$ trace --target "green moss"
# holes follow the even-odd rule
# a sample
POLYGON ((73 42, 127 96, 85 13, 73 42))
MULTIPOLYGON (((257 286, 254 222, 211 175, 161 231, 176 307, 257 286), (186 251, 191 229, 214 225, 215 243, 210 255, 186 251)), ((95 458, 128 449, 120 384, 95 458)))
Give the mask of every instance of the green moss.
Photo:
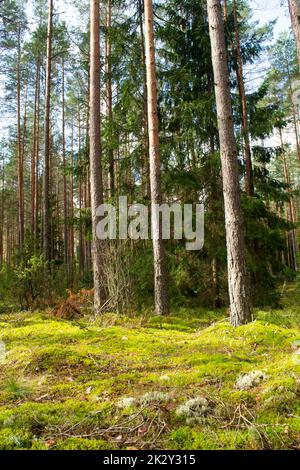
MULTIPOLYGON (((300 336, 298 326, 283 321, 280 312, 258 312, 256 322, 234 329, 225 318, 225 313, 186 309, 175 312, 168 318, 150 318, 141 326, 141 320, 107 315, 96 323, 60 321, 41 313, 12 315, 0 318, 1 340, 5 342, 8 354, 5 364, 0 365, 0 447, 15 449, 81 449, 120 448, 114 439, 115 435, 108 433, 103 440, 85 439, 96 429, 105 429, 115 425, 127 428, 126 420, 133 419, 136 412, 141 412, 153 435, 145 434, 145 443, 158 436, 155 445, 161 448, 196 449, 240 449, 289 448, 297 445, 300 428, 299 420, 300 410, 298 378, 300 367, 295 360, 292 345, 300 336), (202 395, 210 401, 211 412, 197 425, 180 420, 175 411, 180 404, 202 395), (160 406, 150 404, 145 410, 141 404, 132 409, 121 409, 116 405, 123 397, 133 397, 138 400, 149 391, 170 394, 170 401, 160 406), (245 391, 237 390, 235 386, 238 376, 256 370, 262 370, 267 378, 252 389, 245 391), (161 421, 168 425, 162 434, 158 432, 161 421), (247 419, 246 424, 239 416, 240 411, 247 419)), ((143 440, 134 425, 127 438, 143 446, 143 440)), ((298 307, 290 305, 286 308, 296 311, 298 307)))
POLYGON ((81 438, 69 438, 64 440, 58 441, 53 447, 53 449, 58 450, 112 450, 112 445, 107 443, 103 440, 92 440, 81 438))
POLYGON ((195 430, 191 430, 187 428, 180 428, 170 434, 170 447, 175 449, 184 450, 188 449, 189 450, 235 450, 252 449, 256 447, 253 437, 250 431, 237 431, 229 430, 223 431, 217 430, 213 431, 207 428, 205 430, 198 432, 195 430))
POLYGON ((0 450, 10 450, 29 449, 31 446, 32 435, 23 430, 16 430, 8 428, 4 428, 6 429, 0 430, 0 450))
POLYGON ((3 389, 8 399, 12 398, 13 399, 25 398, 27 396, 31 394, 30 387, 29 389, 28 385, 19 379, 14 377, 9 377, 4 381, 3 385, 3 389))

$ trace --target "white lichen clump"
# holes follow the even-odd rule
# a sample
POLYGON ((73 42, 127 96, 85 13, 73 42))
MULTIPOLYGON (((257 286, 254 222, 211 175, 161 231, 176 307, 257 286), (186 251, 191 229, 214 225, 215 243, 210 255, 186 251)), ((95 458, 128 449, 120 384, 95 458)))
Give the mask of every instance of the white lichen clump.
POLYGON ((140 398, 140 402, 143 404, 160 403, 168 402, 170 399, 170 395, 162 392, 157 391, 153 391, 147 393, 140 398))
POLYGON ((163 393, 159 391, 150 391, 152 392, 147 392, 147 393, 140 397, 135 398, 133 397, 124 397, 120 399, 117 403, 117 407, 122 409, 131 408, 138 406, 145 405, 149 405, 155 403, 165 403, 170 401, 171 397, 169 394, 163 393))
POLYGON ((123 398, 119 400, 117 404, 118 408, 124 409, 134 407, 136 404, 136 399, 133 397, 123 397, 123 398))
POLYGON ((180 406, 176 410, 176 415, 180 417, 185 418, 187 423, 189 424, 197 422, 201 422, 203 418, 208 414, 210 410, 210 406, 208 400, 203 397, 196 397, 198 398, 191 399, 186 402, 180 406))
POLYGON ((160 377, 161 382, 162 381, 169 382, 171 379, 169 375, 164 375, 160 377))
POLYGON ((264 380, 266 379, 266 375, 261 371, 260 370, 256 370, 244 375, 239 376, 236 382, 235 387, 236 389, 243 390, 248 390, 258 385, 264 380))

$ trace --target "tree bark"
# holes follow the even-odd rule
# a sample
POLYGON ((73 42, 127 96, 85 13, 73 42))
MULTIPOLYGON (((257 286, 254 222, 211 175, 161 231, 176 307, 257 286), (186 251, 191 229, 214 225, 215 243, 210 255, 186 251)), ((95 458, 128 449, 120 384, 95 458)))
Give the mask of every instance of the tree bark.
POLYGON ((36 215, 35 208, 35 203, 36 181, 36 161, 37 159, 36 154, 37 142, 36 144, 37 134, 37 120, 38 98, 38 85, 40 78, 39 79, 40 67, 38 61, 36 63, 35 93, 34 104, 34 113, 33 134, 32 145, 31 168, 31 185, 30 189, 31 193, 31 211, 30 209, 31 217, 31 227, 33 239, 35 239, 35 219, 36 215))
POLYGON ((37 85, 38 85, 37 94, 37 114, 36 133, 36 137, 35 160, 35 184, 34 207, 35 205, 34 235, 35 243, 38 244, 38 221, 40 214, 40 205, 39 201, 40 187, 39 189, 40 181, 40 171, 39 173, 40 165, 40 106, 41 84, 41 67, 39 63, 39 79, 37 85))
POLYGON ((138 9, 139 23, 141 39, 141 58, 143 70, 143 135, 145 144, 144 154, 142 158, 142 194, 146 199, 150 199, 150 178, 149 155, 148 128, 147 100, 147 86, 146 65, 145 44, 143 26, 143 18, 144 0, 138 0, 138 9))
POLYGON ((1 200, 0 221, 0 265, 1 267, 4 261, 4 228, 5 212, 4 203, 5 203, 4 199, 5 179, 5 163, 4 156, 2 156, 1 167, 2 172, 1 181, 1 200))
POLYGON ((64 227, 64 261, 67 268, 67 272, 69 272, 68 240, 68 229, 67 220, 68 216, 67 197, 67 189, 66 166, 66 147, 65 124, 65 68, 64 59, 62 59, 62 152, 63 174, 63 205, 64 227))
MULTIPOLYGON (((282 158, 285 181, 288 188, 289 200, 288 204, 287 217, 287 221, 293 224, 297 224, 297 220, 295 214, 294 204, 292 192, 291 188, 291 184, 288 165, 286 158, 285 149, 283 141, 283 137, 281 128, 279 128, 280 139, 282 154, 282 158)), ((298 250, 296 229, 292 229, 287 235, 290 265, 291 269, 298 270, 297 259, 298 250)))
POLYGON ((47 53, 46 76, 45 103, 45 120, 44 124, 45 128, 44 158, 44 168, 43 181, 44 185, 43 190, 43 251, 45 260, 48 261, 51 259, 51 221, 50 192, 50 139, 50 117, 51 95, 51 80, 52 48, 53 20, 53 0, 48 0, 48 21, 47 44, 47 53))
POLYGON ((231 322, 235 327, 250 322, 251 316, 249 297, 248 277, 246 271, 244 229, 241 205, 236 142, 234 132, 229 75, 226 51, 224 25, 220 0, 208 0, 208 11, 209 27, 214 75, 220 146, 223 182, 227 251, 228 275, 228 283, 230 303, 230 314, 231 322))
POLYGON ((24 175, 23 177, 24 168, 22 154, 21 120, 21 65, 21 27, 19 22, 18 27, 18 47, 17 70, 17 134, 18 170, 18 243, 20 252, 24 251, 23 250, 24 240, 24 175))
POLYGON ((161 315, 168 314, 168 293, 167 278, 165 260, 165 252, 164 243, 162 239, 161 226, 160 220, 155 214, 154 206, 161 203, 162 199, 161 194, 161 168, 159 146, 158 113, 157 115, 157 86, 156 75, 155 52, 154 40, 153 9, 152 0, 145 0, 144 4, 145 8, 145 41, 146 63, 147 86, 148 106, 148 123, 149 145, 150 169, 151 202, 152 210, 152 234, 153 240, 154 262, 155 306, 156 314, 161 315))
POLYGON ((241 107, 242 121, 242 133, 244 144, 244 151, 246 170, 246 182, 245 187, 247 195, 251 197, 254 195, 253 173, 252 164, 252 160, 250 144, 250 139, 248 121, 248 115, 246 95, 244 82, 243 71, 243 64, 241 52, 238 18, 237 15, 237 7, 236 0, 234 0, 233 5, 234 23, 236 46, 236 54, 237 66, 236 71, 240 102, 241 107))
POLYGON ((21 180, 21 228, 22 242, 21 246, 23 247, 24 243, 25 233, 25 216, 24 181, 24 170, 25 154, 26 140, 27 118, 27 105, 28 107, 27 99, 28 89, 27 84, 25 84, 24 101, 24 108, 23 125, 22 140, 21 159, 20 163, 21 167, 21 172, 20 176, 21 180))
POLYGON ((78 104, 78 189, 79 211, 79 265, 80 273, 83 274, 85 269, 84 247, 83 228, 82 210, 83 208, 83 190, 82 192, 83 184, 83 170, 81 150, 81 116, 80 107, 78 104))
POLYGON ((105 63, 106 75, 106 93, 107 115, 108 123, 109 127, 108 148, 109 179, 109 193, 110 197, 113 197, 115 189, 114 157, 114 154, 112 146, 112 125, 113 121, 112 96, 112 76, 111 55, 112 49, 110 36, 112 21, 112 9, 111 0, 107 0, 106 15, 106 27, 105 50, 105 55, 106 59, 105 63))
POLYGON ((70 190, 69 209, 70 219, 71 223, 69 231, 69 260, 70 258, 69 265, 69 276, 70 286, 73 282, 73 270, 74 248, 74 220, 73 222, 74 214, 74 124, 72 121, 71 140, 71 150, 70 163, 71 167, 70 182, 70 190))
POLYGON ((292 28, 294 34, 296 45, 297 51, 297 55, 299 67, 300 67, 300 4, 299 0, 288 0, 289 2, 289 9, 291 18, 292 28))
POLYGON ((103 242, 98 239, 96 231, 98 219, 97 214, 97 209, 103 202, 102 162, 101 156, 102 154, 100 130, 101 130, 100 117, 100 15, 99 0, 90 0, 90 101, 89 105, 90 109, 90 174, 91 196, 92 228, 92 253, 93 265, 94 287, 94 308, 96 314, 100 313, 101 307, 105 301, 106 297, 102 264, 103 262, 103 256, 102 252, 103 246, 103 242))

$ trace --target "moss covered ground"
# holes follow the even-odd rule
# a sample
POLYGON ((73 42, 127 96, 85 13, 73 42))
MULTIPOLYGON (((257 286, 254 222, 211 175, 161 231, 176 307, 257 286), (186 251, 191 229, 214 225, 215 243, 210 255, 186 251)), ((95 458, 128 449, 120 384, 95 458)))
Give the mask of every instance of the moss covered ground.
POLYGON ((234 449, 300 449, 300 357, 297 353, 300 348, 300 295, 294 285, 282 287, 282 309, 275 311, 256 311, 254 322, 236 329, 231 327, 224 312, 210 312, 202 310, 180 310, 166 319, 146 317, 126 318, 108 315, 97 321, 83 320, 71 322, 57 319, 46 313, 18 313, 0 316, 0 339, 6 346, 6 357, 0 364, 0 449, 234 449), (242 376, 250 378, 253 371, 261 378, 241 388, 236 385, 242 376))

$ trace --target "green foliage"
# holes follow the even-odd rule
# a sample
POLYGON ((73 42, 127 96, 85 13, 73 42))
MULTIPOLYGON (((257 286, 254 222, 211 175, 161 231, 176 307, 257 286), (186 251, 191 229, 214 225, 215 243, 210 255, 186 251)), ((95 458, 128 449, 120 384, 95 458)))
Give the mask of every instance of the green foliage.
POLYGON ((7 393, 9 397, 11 397, 15 399, 20 398, 24 398, 31 393, 29 389, 25 384, 14 377, 9 377, 4 383, 4 389, 7 393))
POLYGON ((65 296, 66 278, 65 268, 59 263, 57 264, 55 260, 49 264, 45 262, 42 255, 37 255, 29 256, 23 256, 19 261, 16 267, 3 265, 0 274, 1 284, 0 293, 2 302, 7 304, 7 307, 12 304, 26 310, 33 309, 40 307, 45 308, 54 304, 57 300, 57 298, 65 296))

